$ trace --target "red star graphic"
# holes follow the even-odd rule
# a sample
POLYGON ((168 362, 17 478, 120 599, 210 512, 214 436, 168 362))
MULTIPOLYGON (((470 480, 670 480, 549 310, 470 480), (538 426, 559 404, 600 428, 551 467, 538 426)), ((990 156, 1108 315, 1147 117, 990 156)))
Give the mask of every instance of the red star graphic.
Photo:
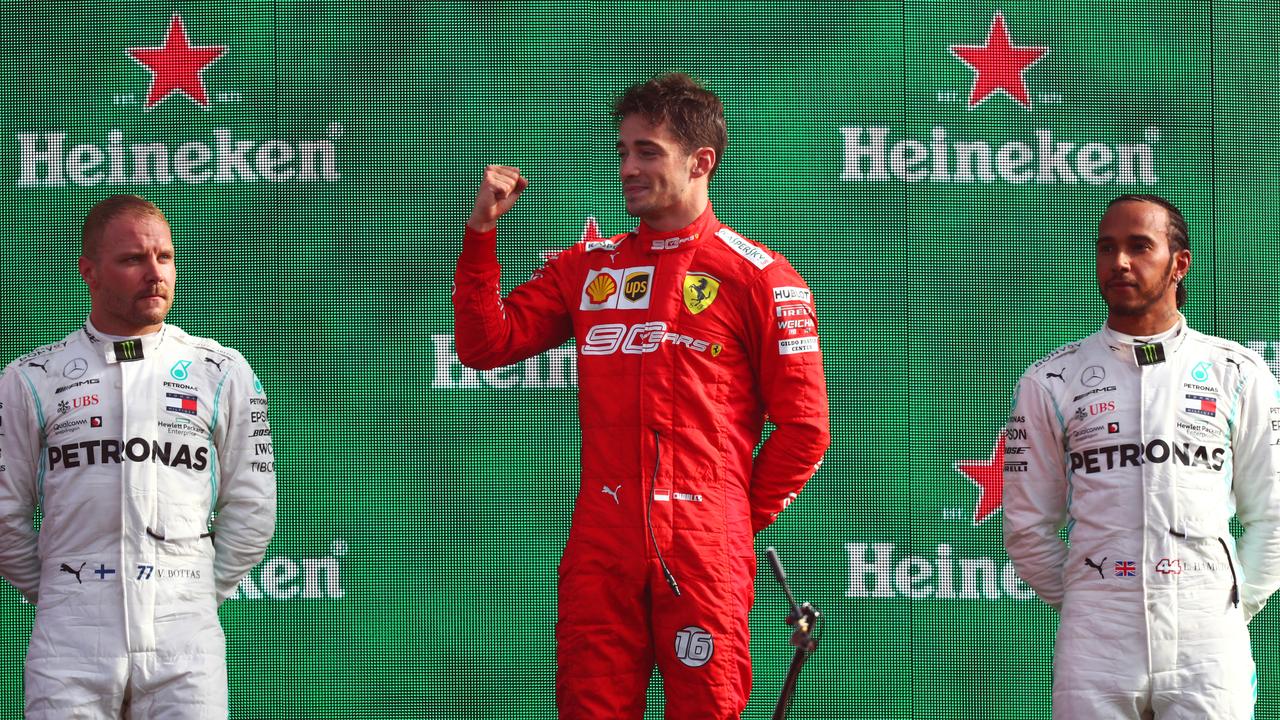
POLYGON ((587 216, 582 233, 580 237, 580 242, 585 244, 591 242, 599 241, 603 239, 600 232, 597 220, 592 216, 587 216))
POLYGON ((959 461, 954 467, 979 488, 979 496, 975 509, 973 522, 975 526, 982 524, 992 513, 1001 508, 1004 482, 1003 475, 1006 439, 1002 431, 988 461, 959 461))
POLYGON ((181 17, 173 15, 164 46, 159 48, 132 48, 128 50, 129 54, 152 72, 152 81, 145 107, 150 109, 175 91, 180 91, 202 106, 208 107, 209 103, 201 76, 202 71, 225 52, 225 46, 209 46, 193 47, 189 45, 181 17))
POLYGON ((1023 77, 1025 70, 1036 63, 1049 49, 1042 46, 1013 47, 1001 13, 997 12, 993 18, 985 46, 972 46, 956 45, 949 47, 952 53, 976 72, 969 100, 969 108, 975 107, 998 90, 1003 91, 1029 110, 1031 105, 1023 77))

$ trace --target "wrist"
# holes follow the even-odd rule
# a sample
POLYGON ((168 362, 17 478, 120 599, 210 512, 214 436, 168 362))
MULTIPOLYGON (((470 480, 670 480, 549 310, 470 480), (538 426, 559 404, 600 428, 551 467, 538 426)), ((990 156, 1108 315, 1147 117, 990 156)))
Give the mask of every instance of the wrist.
POLYGON ((497 262, 496 242, 496 225, 489 222, 489 229, 485 230, 476 229, 472 224, 468 223, 465 230, 463 246, 459 260, 459 264, 488 264, 497 262))

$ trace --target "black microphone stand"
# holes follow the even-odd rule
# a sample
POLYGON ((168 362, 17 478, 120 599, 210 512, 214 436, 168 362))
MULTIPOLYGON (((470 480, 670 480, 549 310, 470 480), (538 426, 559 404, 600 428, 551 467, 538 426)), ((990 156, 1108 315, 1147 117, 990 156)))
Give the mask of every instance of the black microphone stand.
POLYGON ((785 720, 797 687, 799 673, 807 660, 817 648, 821 635, 822 614, 808 602, 801 604, 797 603, 786 581, 786 576, 774 547, 768 547, 766 553, 774 573, 786 596, 792 610, 784 621, 795 628, 789 641, 796 648, 771 720, 785 720))

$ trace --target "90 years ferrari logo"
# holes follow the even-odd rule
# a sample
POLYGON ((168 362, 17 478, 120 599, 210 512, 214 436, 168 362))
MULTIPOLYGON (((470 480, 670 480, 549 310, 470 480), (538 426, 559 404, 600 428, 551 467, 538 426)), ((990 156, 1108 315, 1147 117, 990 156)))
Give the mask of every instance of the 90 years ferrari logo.
POLYGON ((693 314, 699 314, 712 304, 717 296, 720 282, 709 274, 692 272, 686 275, 683 282, 683 295, 685 307, 693 314))

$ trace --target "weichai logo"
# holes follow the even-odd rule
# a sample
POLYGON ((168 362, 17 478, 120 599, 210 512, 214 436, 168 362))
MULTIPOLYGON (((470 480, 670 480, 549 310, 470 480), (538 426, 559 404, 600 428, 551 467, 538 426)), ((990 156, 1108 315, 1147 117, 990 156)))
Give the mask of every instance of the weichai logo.
MULTIPOLYGON (((886 124, 867 123, 840 127, 845 154, 840 179, 851 182, 903 182, 1009 184, 1155 185, 1160 181, 1156 166, 1156 147, 1161 135, 1160 127, 1146 126, 1137 137, 1105 138, 1062 137, 1047 127, 1025 129, 993 139, 986 131, 964 131, 938 123, 923 137, 911 137, 886 124)), ((1049 46, 1014 38, 1013 21, 997 10, 992 18, 984 40, 976 40, 974 30, 957 30, 956 41, 938 48, 937 59, 950 56, 950 62, 961 64, 970 74, 967 93, 959 87, 938 89, 933 96, 939 106, 964 104, 966 115, 983 116, 982 128, 990 127, 988 109, 1013 106, 1031 113, 1064 105, 1064 94, 1041 86, 1036 70, 1053 51, 1049 46)))
MULTIPOLYGON (((24 129, 14 134, 19 159, 17 187, 111 186, 228 184, 254 182, 335 182, 342 179, 337 148, 345 130, 340 122, 327 122, 304 138, 258 138, 238 136, 230 127, 207 127, 181 136, 149 136, 144 129, 133 137, 117 127, 106 127, 79 138, 59 129, 24 129)), ((107 101, 115 109, 150 116, 166 115, 194 106, 208 112, 208 121, 215 125, 222 120, 223 111, 245 101, 245 93, 208 79, 209 70, 236 64, 232 45, 207 38, 176 13, 156 40, 144 39, 121 49, 120 61, 143 71, 131 74, 130 86, 113 92, 107 101)), ((178 127, 195 127, 195 122, 178 127)))

